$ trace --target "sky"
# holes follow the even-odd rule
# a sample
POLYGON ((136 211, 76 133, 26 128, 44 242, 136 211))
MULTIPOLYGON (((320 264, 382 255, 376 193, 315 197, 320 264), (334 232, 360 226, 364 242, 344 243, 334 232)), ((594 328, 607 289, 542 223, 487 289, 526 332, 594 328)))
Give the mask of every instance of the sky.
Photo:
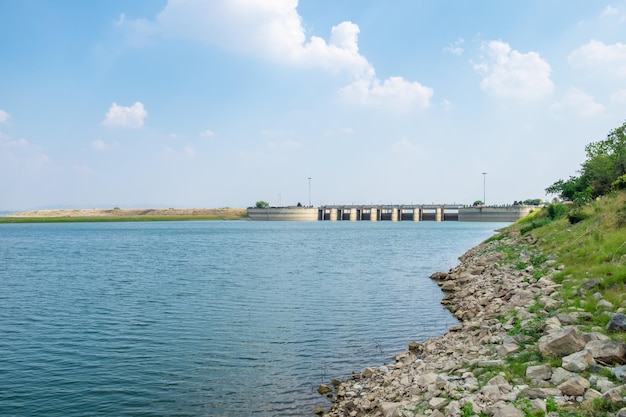
POLYGON ((601 140, 626 121, 626 0, 609 1, 565 0, 500 1, 496 0, 148 0, 130 2, 121 0, 0 0, 0 210, 67 208, 249 207, 262 200, 276 206, 339 204, 470 204, 484 198, 487 204, 510 204, 523 199, 548 198, 545 188, 576 173, 585 158, 584 145, 601 140))

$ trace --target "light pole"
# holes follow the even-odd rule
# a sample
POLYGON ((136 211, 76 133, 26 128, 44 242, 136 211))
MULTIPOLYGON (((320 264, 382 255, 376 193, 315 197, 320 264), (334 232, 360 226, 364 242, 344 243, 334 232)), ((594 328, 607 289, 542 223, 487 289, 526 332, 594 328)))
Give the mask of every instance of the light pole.
POLYGON ((483 172, 483 205, 486 206, 486 172, 483 172))
POLYGON ((311 207, 311 179, 313 178, 309 177, 308 176, 309 193, 309 202, 308 206, 311 207))

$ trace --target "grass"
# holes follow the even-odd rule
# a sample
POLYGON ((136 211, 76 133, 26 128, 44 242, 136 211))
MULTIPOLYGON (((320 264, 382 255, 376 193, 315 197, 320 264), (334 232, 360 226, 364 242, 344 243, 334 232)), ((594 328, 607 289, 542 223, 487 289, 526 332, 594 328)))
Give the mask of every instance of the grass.
POLYGON ((554 258, 567 267, 553 277, 556 282, 563 284, 562 290, 565 301, 563 309, 581 307, 594 315, 591 325, 605 326, 609 317, 596 308, 597 300, 590 296, 597 291, 617 308, 624 304, 626 297, 626 227, 622 217, 626 210, 626 192, 620 192, 599 199, 585 206, 571 209, 577 213, 577 220, 583 219, 572 224, 562 205, 552 210, 555 218, 550 218, 548 208, 537 214, 531 219, 527 219, 514 225, 520 232, 524 229, 536 238, 539 252, 530 258, 530 263, 538 270, 548 258, 554 258), (578 293, 580 286, 587 281, 598 278, 602 279, 602 284, 585 294, 578 293), (528 224, 535 225, 528 231, 528 224))
MULTIPOLYGON (((626 192, 620 192, 602 198, 581 207, 571 207, 564 205, 556 205, 535 212, 506 229, 489 242, 496 242, 496 249, 505 255, 501 262, 510 264, 513 269, 521 270, 532 266, 535 279, 548 274, 546 261, 553 260, 565 267, 553 275, 552 279, 563 285, 560 290, 564 304, 558 309, 563 312, 578 311, 590 313, 587 320, 579 323, 584 326, 605 328, 613 312, 622 307, 626 307, 626 192), (504 237, 518 234, 531 237, 528 241, 534 243, 511 245, 503 241, 504 237), (600 284, 581 292, 581 285, 597 278, 600 284), (600 299, 608 301, 615 307, 608 310, 598 305, 600 299)), ((525 376, 526 367, 543 363, 553 368, 561 366, 561 359, 543 358, 534 344, 542 334, 542 327, 547 315, 541 314, 529 321, 521 321, 513 314, 500 319, 513 325, 508 335, 514 336, 518 335, 525 336, 524 349, 518 354, 508 356, 502 366, 472 369, 482 385, 495 375, 503 375, 507 380, 528 383, 525 376)), ((559 407, 553 399, 547 405, 548 411, 560 417, 607 417, 614 414, 620 407, 599 399, 578 406, 559 407)), ((527 401, 522 398, 516 405, 528 417, 535 417, 544 414, 531 409, 527 401)), ((611 339, 626 341, 626 334, 610 334, 611 339)))

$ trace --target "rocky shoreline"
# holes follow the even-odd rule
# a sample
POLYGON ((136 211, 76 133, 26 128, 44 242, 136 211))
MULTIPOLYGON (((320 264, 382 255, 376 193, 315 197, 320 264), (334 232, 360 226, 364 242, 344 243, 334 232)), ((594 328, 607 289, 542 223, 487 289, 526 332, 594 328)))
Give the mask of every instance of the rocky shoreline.
MULTIPOLYGON (((323 416, 448 417, 490 416, 496 417, 557 416, 562 411, 600 401, 616 416, 626 417, 626 408, 619 410, 624 404, 626 373, 626 344, 610 340, 605 329, 586 329, 584 323, 589 314, 583 311, 560 311, 563 304, 560 286, 550 279, 562 266, 548 256, 544 256, 541 268, 545 273, 537 279, 532 265, 519 269, 520 263, 536 255, 535 237, 515 235, 511 232, 471 249, 460 258, 461 263, 447 272, 438 272, 431 276, 445 293, 442 302, 462 323, 453 327, 443 336, 409 344, 409 349, 395 356, 395 363, 376 368, 368 368, 345 381, 333 381, 333 387, 323 385, 317 390, 332 399, 333 405, 329 411, 318 409, 313 412, 323 416), (502 248, 515 248, 515 260, 502 248)), ((603 299, 597 303, 614 317, 609 324, 612 330, 625 331, 623 308, 617 308, 603 299)), ((590 280, 581 286, 579 294, 593 294, 598 281, 590 280)))

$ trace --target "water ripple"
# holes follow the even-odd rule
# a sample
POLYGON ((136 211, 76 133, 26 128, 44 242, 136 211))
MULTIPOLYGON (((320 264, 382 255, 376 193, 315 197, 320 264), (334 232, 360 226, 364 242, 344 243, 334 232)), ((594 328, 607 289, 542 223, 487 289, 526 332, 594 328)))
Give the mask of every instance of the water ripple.
POLYGON ((330 405, 314 391, 318 385, 370 366, 379 366, 410 342, 438 335, 456 321, 440 304, 441 292, 428 277, 434 271, 450 268, 462 252, 490 235, 496 225, 459 223, 342 223, 170 222, 144 224, 48 224, 0 226, 0 358, 0 415, 97 416, 226 416, 237 415, 274 416, 309 415, 313 407, 330 405))

